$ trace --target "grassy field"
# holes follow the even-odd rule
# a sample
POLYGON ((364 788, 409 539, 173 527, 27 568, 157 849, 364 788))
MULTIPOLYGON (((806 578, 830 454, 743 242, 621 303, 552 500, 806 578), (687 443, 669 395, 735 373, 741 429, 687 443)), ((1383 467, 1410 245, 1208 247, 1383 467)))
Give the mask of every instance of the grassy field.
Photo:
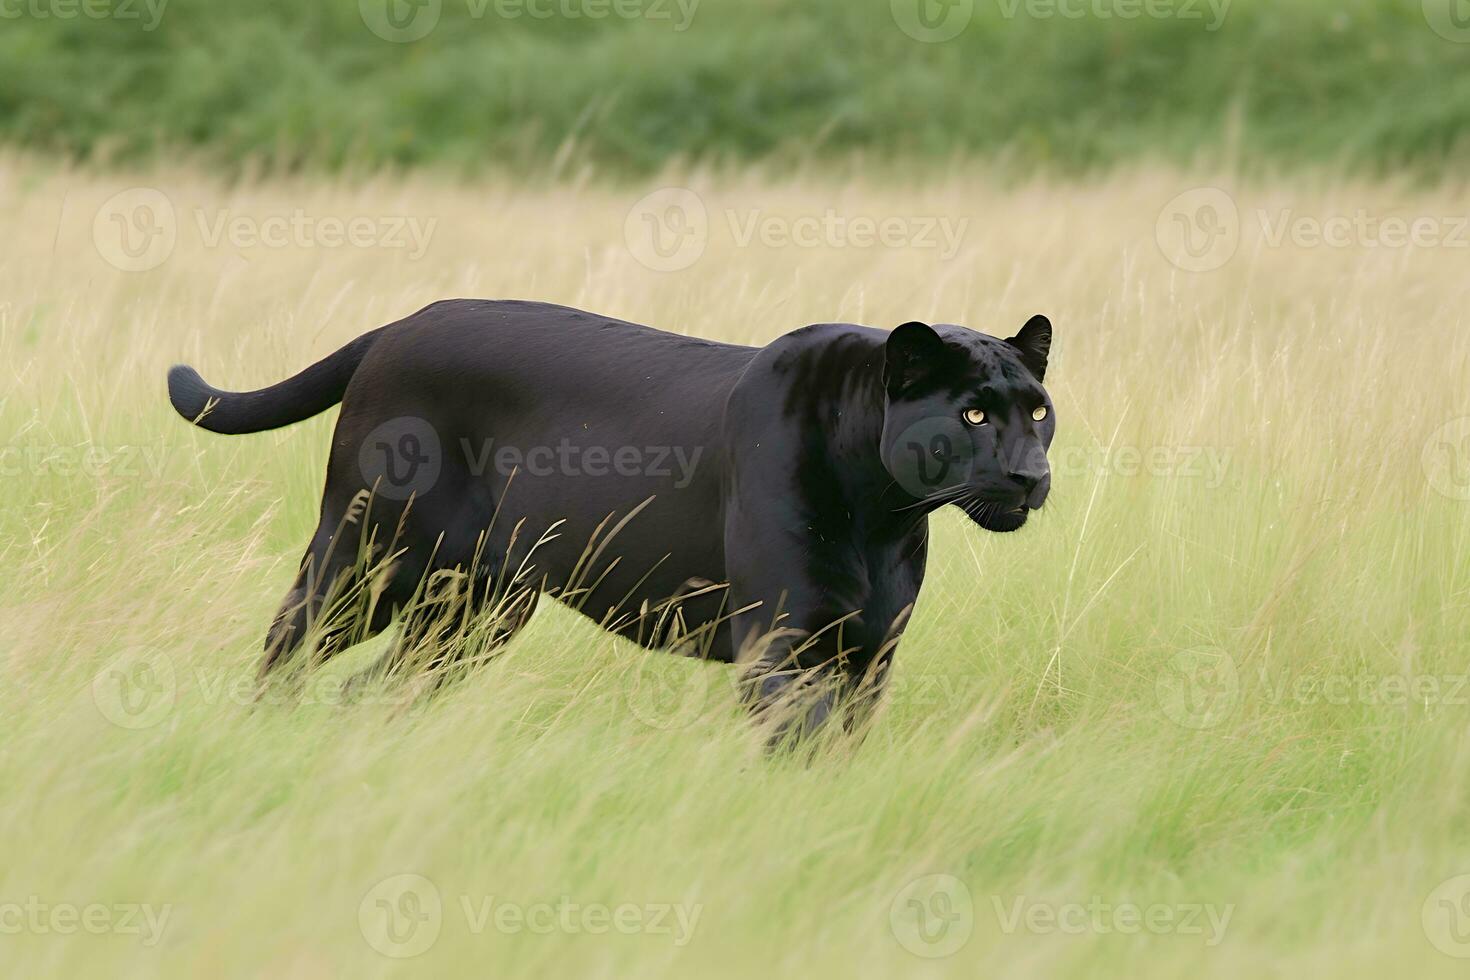
POLYGON ((0 32, 0 137, 6 144, 103 159, 177 159, 181 151, 236 173, 255 169, 356 171, 427 164, 453 172, 649 174, 673 162, 838 166, 853 157, 912 170, 916 162, 978 156, 1065 173, 1140 160, 1245 159, 1260 167, 1318 161, 1371 173, 1397 168, 1464 173, 1470 124, 1470 24, 1454 18, 1459 0, 372 0, 314 4, 285 0, 86 0, 14 0, 0 32))
POLYGON ((405 179, 218 183, 190 170, 92 174, 13 155, 0 160, 0 359, 1 369, 0 658, 0 960, 14 976, 624 975, 1040 976, 1461 975, 1470 935, 1470 518, 1466 191, 1301 176, 1262 184, 1217 173, 1138 169, 1078 183, 1002 183, 980 168, 908 184, 676 174, 633 188, 405 179), (227 387, 264 384, 435 298, 459 295, 550 299, 698 335, 760 344, 812 320, 948 320, 999 333, 1045 311, 1058 329, 1049 383, 1060 419, 1052 500, 1020 534, 990 537, 953 514, 936 518, 930 574, 880 723, 862 746, 827 746, 815 765, 764 757, 721 667, 645 654, 546 604, 506 655, 434 703, 342 703, 333 683, 372 656, 364 649, 330 665, 299 703, 249 703, 262 635, 315 520, 331 417, 255 437, 222 438, 186 427, 166 405, 163 372, 180 359, 227 387))

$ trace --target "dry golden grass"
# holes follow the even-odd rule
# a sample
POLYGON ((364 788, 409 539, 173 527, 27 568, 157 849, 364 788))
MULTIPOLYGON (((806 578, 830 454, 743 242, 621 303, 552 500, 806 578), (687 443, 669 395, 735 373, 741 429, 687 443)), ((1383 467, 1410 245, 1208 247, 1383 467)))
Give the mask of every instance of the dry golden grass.
MULTIPOLYGON (((5 504, 0 526, 0 711, 8 722, 0 753, 0 958, 15 975, 558 975, 901 974, 1238 976, 1265 971, 1457 976, 1465 926, 1470 735, 1470 481, 1467 245, 1465 189, 1142 170, 1084 183, 999 185, 981 171, 866 181, 681 174, 644 186, 474 184, 386 177, 349 186, 305 179, 225 187, 193 171, 85 174, 14 156, 0 163, 0 342, 5 504), (1060 420, 1053 499, 1022 534, 991 537, 948 515, 935 524, 931 577, 901 652, 890 707, 861 748, 834 748, 814 767, 763 758, 721 668, 643 654, 546 605, 507 655, 431 705, 342 704, 324 683, 298 704, 246 704, 261 637, 314 522, 331 418, 252 437, 222 438, 188 428, 167 407, 162 374, 183 359, 226 388, 279 380, 361 332, 449 295, 558 301, 686 333, 758 344, 811 321, 940 319, 999 334, 1044 311, 1058 329, 1050 385, 1060 420), (1341 247, 1270 239, 1288 208, 1293 218, 1428 218, 1418 246, 1372 245, 1385 230, 1351 226, 1341 247), (708 220, 703 249, 672 250, 667 273, 648 268, 647 213, 672 236, 698 209, 636 203, 661 185, 694 188, 708 220), (154 269, 129 273, 113 216, 165 228, 171 208, 174 246, 154 269), (209 238, 223 216, 248 234, 299 211, 313 229, 285 248, 209 238), (1173 247, 1178 209, 1197 227, 1238 228, 1240 244, 1192 258, 1173 247), (678 906, 627 935, 580 917, 588 906, 678 906), (543 932, 496 922, 494 908, 579 905, 543 932), (826 222, 831 214, 893 221, 888 243, 865 244, 826 222), (334 247, 320 221, 356 218, 390 238, 334 247), (933 217, 963 231, 953 254, 911 239, 933 217), (393 217, 434 223, 420 256, 392 237, 393 217), (118 904, 168 915, 156 932, 124 929, 118 904), (1131 929, 1124 902, 1174 918, 1131 929), (96 904, 94 934, 55 910, 96 904)), ((336 678, 371 654, 362 650, 324 672, 336 678)))

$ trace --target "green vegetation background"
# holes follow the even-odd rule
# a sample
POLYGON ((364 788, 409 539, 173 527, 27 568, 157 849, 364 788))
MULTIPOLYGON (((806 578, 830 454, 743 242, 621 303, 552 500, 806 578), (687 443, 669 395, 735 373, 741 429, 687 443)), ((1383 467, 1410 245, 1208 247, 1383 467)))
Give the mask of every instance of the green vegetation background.
MULTIPOLYGON (((1470 156, 1470 44, 1456 44, 1431 31, 1420 0, 1235 0, 1213 32, 1210 0, 1171 0, 1197 18, 1029 17, 1027 0, 976 0, 970 25, 950 42, 921 44, 898 28, 888 0, 701 0, 683 31, 676 0, 657 0, 670 19, 508 18, 495 14, 497 0, 443 0, 437 29, 414 43, 388 43, 371 32, 353 0, 170 0, 152 31, 143 0, 127 0, 138 19, 54 16, 64 0, 15 0, 0 23, 0 142, 86 159, 141 160, 183 153, 229 169, 262 165, 272 169, 351 170, 431 164, 462 172, 490 167, 529 175, 590 165, 605 173, 644 173, 670 162, 796 164, 861 156, 891 163, 979 156, 1070 172, 1142 157, 1243 159, 1264 166, 1322 163, 1354 170, 1452 172, 1470 156)), ((535 0, 584 8, 588 0, 535 0)))

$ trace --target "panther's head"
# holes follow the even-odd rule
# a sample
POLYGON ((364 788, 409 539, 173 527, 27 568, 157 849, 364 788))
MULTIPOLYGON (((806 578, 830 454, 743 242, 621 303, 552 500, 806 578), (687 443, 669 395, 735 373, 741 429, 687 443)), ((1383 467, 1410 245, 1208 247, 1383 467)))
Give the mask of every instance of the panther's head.
POLYGON ((1002 340, 953 324, 906 323, 893 330, 886 341, 883 380, 887 400, 880 448, 887 472, 925 509, 953 502, 983 529, 1005 532, 1018 529, 1047 498, 1051 481, 1047 452, 1055 431, 1054 407, 1043 382, 1051 341, 1051 324, 1045 316, 1033 316, 1014 337, 1002 340))

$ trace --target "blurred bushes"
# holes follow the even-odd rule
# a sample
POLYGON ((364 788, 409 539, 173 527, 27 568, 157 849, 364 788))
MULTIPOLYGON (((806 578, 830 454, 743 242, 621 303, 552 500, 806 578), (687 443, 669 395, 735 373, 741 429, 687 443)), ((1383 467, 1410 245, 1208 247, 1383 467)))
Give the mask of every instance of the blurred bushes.
POLYGON ((1223 0, 947 0, 814 0, 264 0, 0 0, 0 141, 80 158, 145 159, 184 150, 224 168, 360 169, 431 164, 465 172, 490 167, 531 175, 587 165, 616 173, 644 173, 670 161, 799 164, 860 154, 895 164, 977 155, 1070 172, 1143 156, 1174 160, 1224 156, 1267 165, 1318 162, 1359 170, 1445 170, 1464 160, 1470 120, 1470 47, 1433 31, 1420 0, 1234 0, 1211 31, 1223 0), (957 37, 938 43, 916 41, 898 25, 919 1, 934 15, 971 16, 957 37), (410 32, 432 22, 426 37, 405 44, 384 40, 366 25, 383 23, 387 3, 410 32))

